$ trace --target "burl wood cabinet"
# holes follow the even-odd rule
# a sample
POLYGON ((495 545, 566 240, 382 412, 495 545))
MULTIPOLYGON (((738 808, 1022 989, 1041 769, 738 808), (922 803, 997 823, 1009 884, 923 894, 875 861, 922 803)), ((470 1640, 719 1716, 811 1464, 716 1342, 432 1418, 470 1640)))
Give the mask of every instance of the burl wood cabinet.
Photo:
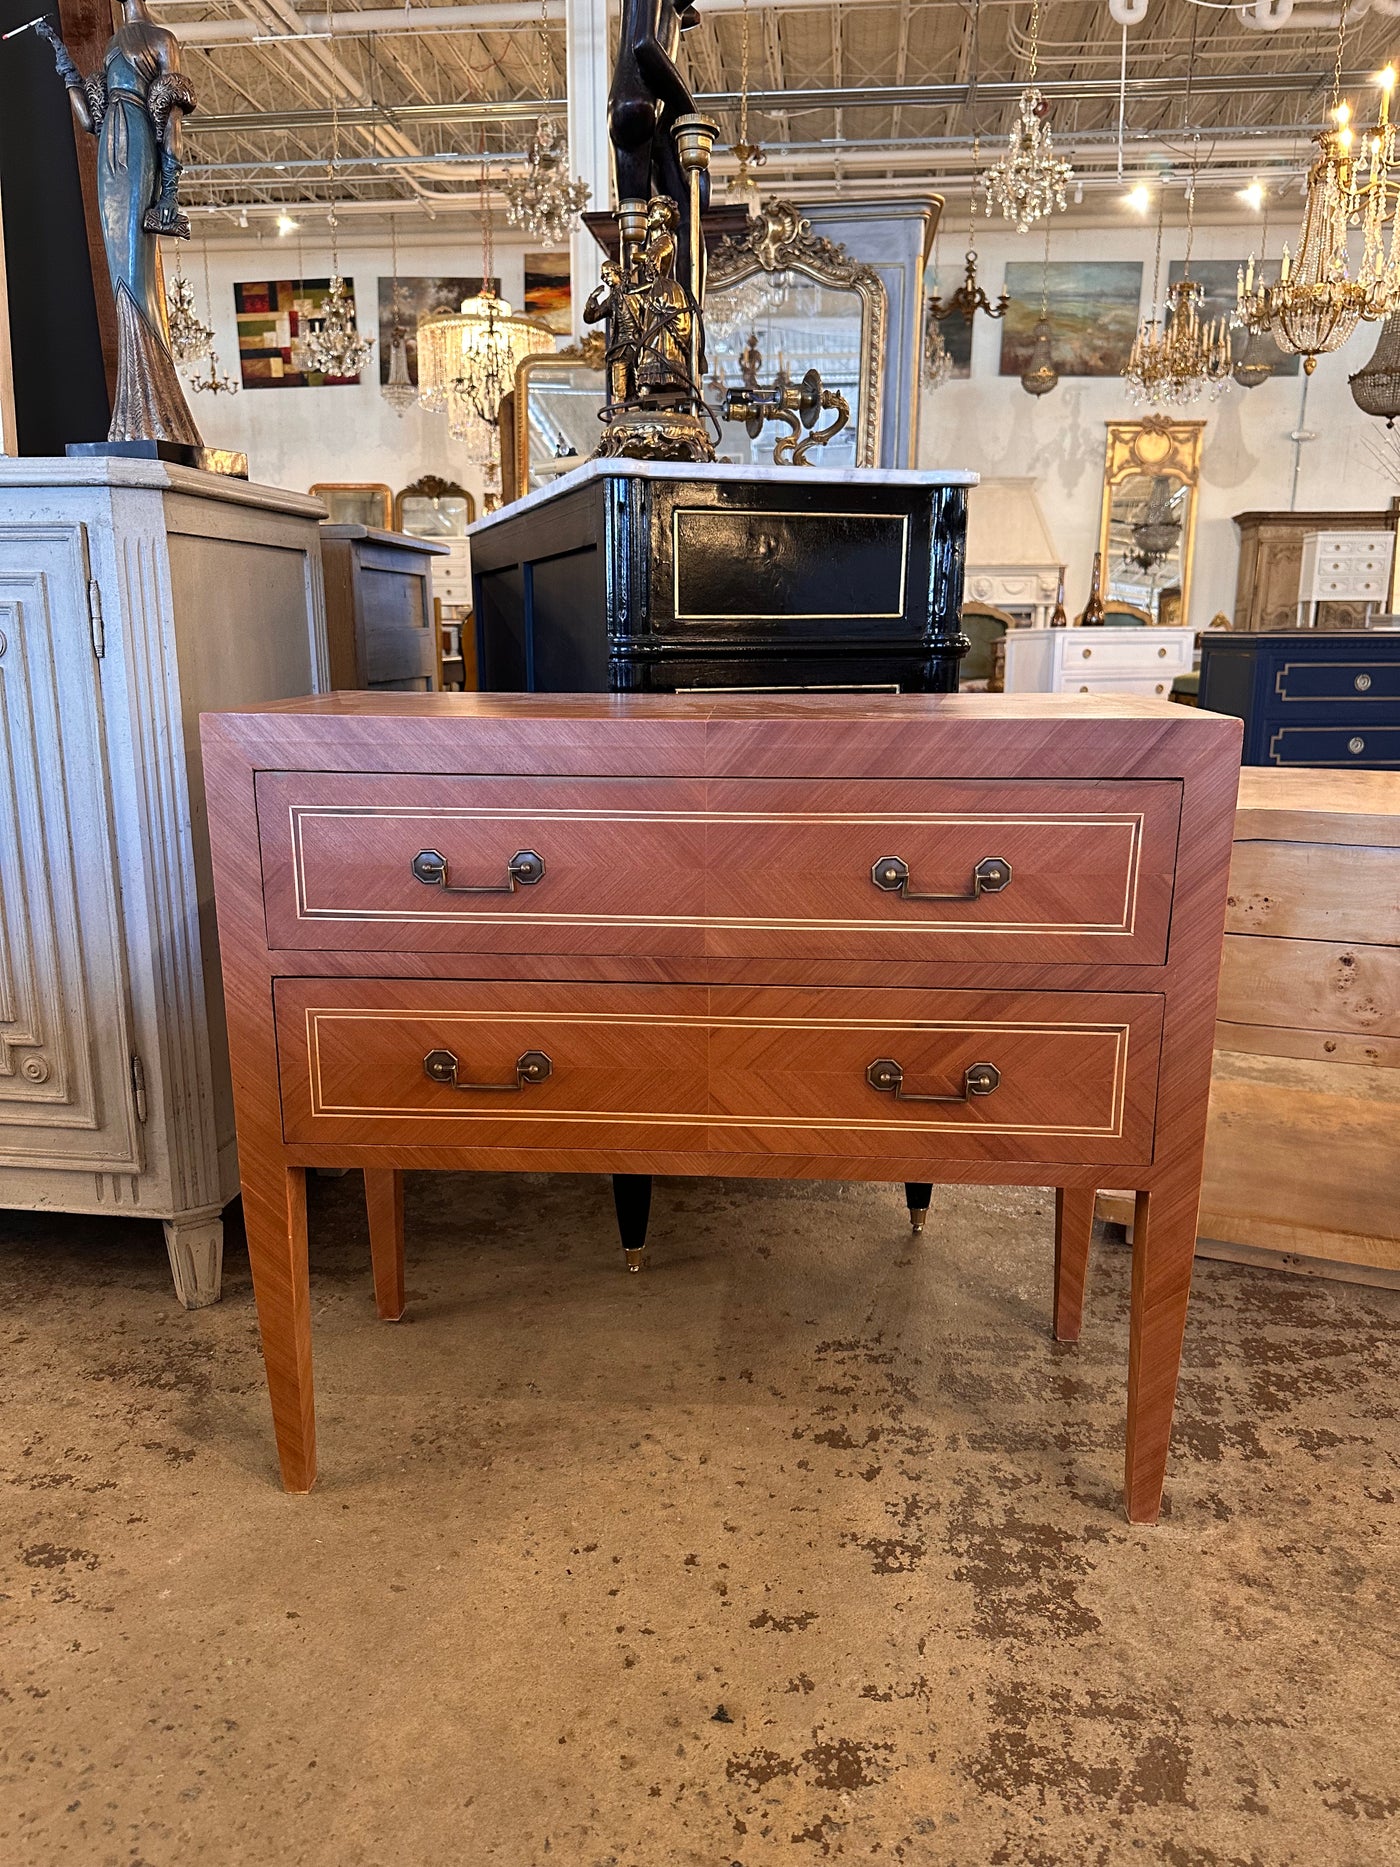
POLYGON ((479 1169, 1055 1185, 1057 1194, 1055 1334, 1077 1336, 1096 1188, 1105 1183, 1137 1189, 1125 1489, 1130 1518, 1152 1521, 1159 1507, 1192 1265, 1240 724, 1156 701, 1089 696, 643 697, 343 695, 205 718, 204 733, 248 1240, 284 1484, 305 1491, 316 1475, 304 1175, 317 1164, 365 1171, 378 1313, 403 1312, 403 1169, 479 1169))

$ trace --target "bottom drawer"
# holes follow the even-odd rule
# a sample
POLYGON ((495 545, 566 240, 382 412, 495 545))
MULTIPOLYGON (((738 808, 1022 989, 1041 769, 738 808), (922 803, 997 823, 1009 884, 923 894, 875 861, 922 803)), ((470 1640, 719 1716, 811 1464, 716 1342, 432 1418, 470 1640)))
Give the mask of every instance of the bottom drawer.
POLYGON ((1366 726, 1287 726, 1269 731, 1267 763, 1286 766, 1352 766, 1362 769, 1393 768, 1400 765, 1400 725, 1366 726))
POLYGON ((1139 1163, 1150 1159, 1163 1002, 1157 996, 823 988, 519 984, 326 978, 281 980, 275 988, 285 1138, 291 1144, 408 1145, 459 1149, 657 1151, 722 1155, 765 1154, 856 1159, 987 1159, 1139 1163))

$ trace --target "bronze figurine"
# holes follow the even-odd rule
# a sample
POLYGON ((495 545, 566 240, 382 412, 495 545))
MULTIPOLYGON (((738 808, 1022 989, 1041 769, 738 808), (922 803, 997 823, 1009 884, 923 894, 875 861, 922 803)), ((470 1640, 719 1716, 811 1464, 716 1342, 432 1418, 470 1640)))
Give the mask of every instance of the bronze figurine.
POLYGON ((202 451, 200 435, 188 407, 170 354, 159 237, 189 238, 190 228, 179 201, 181 128, 184 115, 196 108, 193 91, 178 65, 178 42, 171 32, 153 22, 144 0, 122 0, 122 22, 105 49, 101 73, 82 77, 61 38, 45 18, 35 22, 33 29, 49 42, 79 126, 97 138, 97 179, 104 243, 117 314, 119 368, 108 442, 165 441, 202 451))

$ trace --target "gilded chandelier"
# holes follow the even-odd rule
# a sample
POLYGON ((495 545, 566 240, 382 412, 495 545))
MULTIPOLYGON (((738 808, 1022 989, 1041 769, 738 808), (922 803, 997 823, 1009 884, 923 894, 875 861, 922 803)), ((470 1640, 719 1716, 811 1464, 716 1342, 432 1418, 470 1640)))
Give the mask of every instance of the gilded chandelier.
POLYGON ((1029 83, 1021 92, 1004 154, 979 179, 986 196, 985 212, 989 218, 996 206, 1020 233, 1028 230, 1038 218, 1066 208, 1066 188, 1073 179, 1072 164, 1055 154, 1049 123, 1049 104, 1036 84, 1040 1, 1034 0, 1030 28, 1029 83))
POLYGON ((1302 356, 1306 373, 1314 372, 1317 356, 1340 349, 1363 320, 1381 320, 1400 307, 1400 175, 1397 171, 1396 126, 1390 122, 1390 99, 1397 75, 1391 66, 1380 74, 1381 106, 1377 128, 1364 134, 1359 150, 1348 104, 1338 100, 1346 11, 1343 7, 1334 75, 1332 123, 1315 137, 1319 152, 1308 173, 1306 207, 1295 256, 1284 246, 1278 281, 1271 285, 1256 275, 1252 255, 1238 283, 1236 321, 1252 333, 1270 332, 1282 350, 1302 356), (1353 273, 1348 250, 1348 230, 1361 227, 1361 257, 1353 273), (1386 220, 1393 221, 1388 244, 1385 235, 1386 220))
POLYGON ((177 271, 167 291, 167 316, 170 352, 176 364, 188 366, 197 362, 209 354, 212 347, 214 335, 212 328, 198 317, 193 289, 183 274, 177 271))
POLYGON ((1230 384, 1233 358, 1228 319, 1202 320, 1201 313, 1205 287, 1190 277, 1189 268, 1194 232, 1195 165, 1186 197, 1188 206, 1185 276, 1167 290, 1165 308, 1158 314, 1165 189, 1160 186, 1151 311, 1139 326, 1124 375, 1132 401, 1153 406, 1190 404, 1203 392, 1216 399, 1230 384))

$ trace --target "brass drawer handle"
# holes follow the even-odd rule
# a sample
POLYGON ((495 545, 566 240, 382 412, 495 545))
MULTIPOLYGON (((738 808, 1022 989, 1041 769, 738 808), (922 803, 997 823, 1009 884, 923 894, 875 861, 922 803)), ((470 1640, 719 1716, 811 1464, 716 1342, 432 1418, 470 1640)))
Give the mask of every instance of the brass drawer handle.
POLYGON ((420 850, 411 862, 411 873, 421 884, 437 887, 446 892, 489 894, 514 893, 518 886, 529 886, 541 881, 545 871, 544 860, 531 850, 518 851, 507 864, 507 879, 504 883, 477 885, 455 884, 450 883, 447 859, 437 850, 420 850))
POLYGON ((878 1091, 893 1094, 896 1100, 939 1103, 963 1103, 973 1098, 992 1094, 1000 1084, 1000 1073, 996 1066, 986 1063, 975 1063, 963 1072, 963 1089, 960 1094, 942 1095, 905 1092, 902 1066, 897 1061, 882 1058, 868 1066, 866 1075, 869 1085, 878 1091))
POLYGON ((909 888, 909 869, 907 863, 897 856, 881 857, 872 867, 871 879, 882 891, 899 893, 905 900, 974 900, 984 893, 997 893, 1005 889, 1013 876, 1011 866, 1004 858, 987 857, 978 862, 973 871, 972 887, 967 892, 922 892, 909 888))
POLYGON ((422 1062, 425 1074, 430 1080, 464 1091, 500 1093, 516 1093, 548 1079, 552 1073, 552 1062, 548 1055, 539 1051, 526 1051, 515 1061, 516 1079, 513 1083, 482 1083, 460 1082, 458 1078, 459 1060, 451 1050, 435 1049, 426 1054, 422 1062))

